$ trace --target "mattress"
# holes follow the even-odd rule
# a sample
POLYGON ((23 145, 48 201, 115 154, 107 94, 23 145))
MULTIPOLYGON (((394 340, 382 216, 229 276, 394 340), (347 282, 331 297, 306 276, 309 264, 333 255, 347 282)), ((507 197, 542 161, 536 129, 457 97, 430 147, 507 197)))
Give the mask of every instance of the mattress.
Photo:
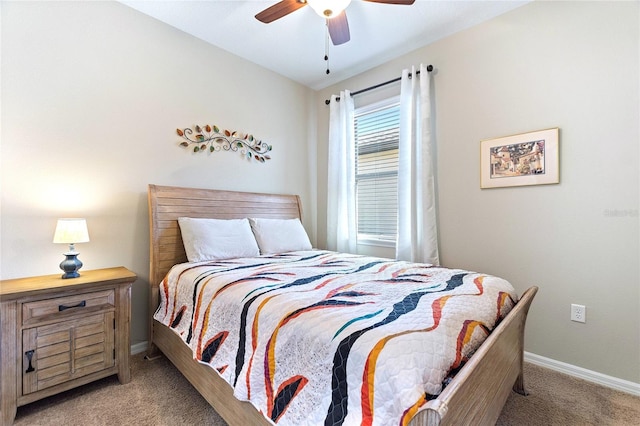
POLYGON ((210 366, 233 387, 236 398, 250 402, 268 419, 278 425, 405 425, 428 400, 435 398, 518 300, 515 290, 506 280, 486 274, 372 257, 313 250, 266 256, 180 264, 173 267, 160 285, 161 301, 154 318, 172 329, 191 349, 195 360, 210 366))

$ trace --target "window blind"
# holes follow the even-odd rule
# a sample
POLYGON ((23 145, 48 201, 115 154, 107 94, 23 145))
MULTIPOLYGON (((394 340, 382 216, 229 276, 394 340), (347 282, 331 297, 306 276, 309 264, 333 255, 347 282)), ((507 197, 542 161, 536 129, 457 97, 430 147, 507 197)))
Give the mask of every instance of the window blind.
POLYGON ((399 118, 400 112, 398 103, 394 102, 378 108, 356 111, 354 124, 356 157, 355 169, 358 240, 378 240, 395 242, 397 231, 397 183, 398 161, 399 127, 399 118))

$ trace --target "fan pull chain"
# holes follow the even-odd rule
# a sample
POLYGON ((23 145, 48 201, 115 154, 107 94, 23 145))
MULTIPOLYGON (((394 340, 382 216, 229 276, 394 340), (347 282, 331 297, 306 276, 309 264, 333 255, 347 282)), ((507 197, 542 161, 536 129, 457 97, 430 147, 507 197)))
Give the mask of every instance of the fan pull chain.
POLYGON ((326 75, 330 74, 329 63, 329 44, 330 46, 329 37, 330 37, 328 25, 326 25, 326 29, 325 48, 325 54, 324 59, 326 63, 326 75))

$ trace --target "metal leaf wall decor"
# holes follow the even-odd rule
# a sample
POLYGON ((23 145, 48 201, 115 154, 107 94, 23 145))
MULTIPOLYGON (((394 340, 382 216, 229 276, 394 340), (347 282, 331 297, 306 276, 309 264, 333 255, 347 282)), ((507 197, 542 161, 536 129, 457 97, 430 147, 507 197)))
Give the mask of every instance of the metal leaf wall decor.
POLYGON ((245 158, 249 160, 254 159, 259 162, 263 163, 272 158, 267 154, 272 150, 272 146, 255 138, 249 134, 244 134, 234 131, 225 130, 221 131, 217 126, 208 124, 202 127, 197 125, 192 128, 177 129, 176 132, 183 140, 180 142, 180 146, 193 149, 193 152, 205 152, 228 151, 239 152, 245 158))

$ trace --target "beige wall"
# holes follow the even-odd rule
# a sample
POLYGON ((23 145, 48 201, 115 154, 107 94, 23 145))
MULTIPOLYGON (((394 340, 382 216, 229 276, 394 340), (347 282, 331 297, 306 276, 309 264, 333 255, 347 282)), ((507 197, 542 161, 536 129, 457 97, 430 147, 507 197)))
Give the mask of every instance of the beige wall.
MULTIPOLYGON (((446 265, 491 273, 509 278, 520 292, 532 284, 541 287, 532 308, 527 329, 526 350, 532 353, 640 384, 639 173, 639 2, 535 2, 468 30, 446 38, 323 91, 317 94, 319 140, 326 139, 328 112, 323 100, 345 88, 353 91, 400 76, 401 69, 420 62, 436 66, 435 80, 441 260, 446 265), (479 190, 479 140, 541 129, 560 127, 561 183, 557 185, 479 190), (570 303, 587 305, 586 325, 569 321, 570 303)), ((326 170, 326 144, 318 144, 318 241, 325 242, 326 170)))
MULTIPOLYGON (((77 245, 85 269, 124 265, 141 277, 134 285, 132 335, 133 342, 147 340, 148 230, 146 191, 149 183, 169 185, 301 194, 306 213, 312 212, 316 201, 310 199, 309 155, 307 147, 310 89, 214 47, 115 2, 2 2, 2 101, 0 278, 60 273, 58 266, 67 247, 51 244, 57 217, 87 217, 91 242, 77 245), (179 147, 175 128, 207 123, 252 134, 273 145, 272 160, 264 164, 244 160, 236 153, 194 154, 179 147)), ((314 214, 306 214, 305 226, 312 231, 314 214)))

